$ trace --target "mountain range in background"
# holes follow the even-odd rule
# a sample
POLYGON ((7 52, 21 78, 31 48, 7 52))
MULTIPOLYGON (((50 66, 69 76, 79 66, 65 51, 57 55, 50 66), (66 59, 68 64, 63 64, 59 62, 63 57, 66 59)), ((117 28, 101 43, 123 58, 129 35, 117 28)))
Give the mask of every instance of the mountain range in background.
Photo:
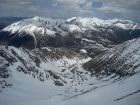
POLYGON ((77 50, 77 48, 81 49, 82 48, 86 49, 91 57, 96 55, 96 54, 100 53, 106 49, 114 46, 128 40, 134 39, 139 37, 140 29, 140 24, 127 20, 116 19, 110 20, 103 20, 95 18, 90 18, 74 17, 66 20, 60 19, 53 19, 47 18, 35 17, 33 18, 25 19, 18 22, 12 24, 0 31, 0 45, 8 45, 18 47, 24 47, 30 49, 45 47, 49 46, 52 47, 70 47, 77 50))
POLYGON ((30 17, 0 17, 0 30, 6 27, 11 24, 21 20, 29 18, 30 17))
POLYGON ((140 79, 140 24, 127 20, 117 19, 117 18, 109 20, 103 20, 96 18, 89 18, 75 17, 64 20, 65 19, 56 19, 37 17, 37 16, 33 18, 23 19, 8 26, 0 30, 0 104, 9 105, 16 105, 14 104, 23 105, 37 105, 39 104, 44 105, 48 104, 55 105, 75 105, 79 104, 84 105, 86 104, 91 105, 95 104, 98 105, 119 105, 117 104, 126 105, 133 105, 131 104, 140 105, 140 84, 138 80, 140 79))

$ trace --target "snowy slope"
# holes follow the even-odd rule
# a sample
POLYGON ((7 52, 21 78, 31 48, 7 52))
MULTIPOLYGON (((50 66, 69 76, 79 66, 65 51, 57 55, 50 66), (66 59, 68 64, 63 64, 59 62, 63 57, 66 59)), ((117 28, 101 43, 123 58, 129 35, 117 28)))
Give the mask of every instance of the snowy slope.
POLYGON ((140 69, 140 38, 137 38, 123 43, 115 47, 110 49, 105 53, 98 56, 97 56, 85 64, 84 65, 85 68, 89 70, 94 75, 99 76, 103 75, 107 76, 113 74, 111 73, 115 73, 121 77, 133 75, 136 73, 138 73, 140 69))
POLYGON ((28 19, 25 19, 23 20, 10 25, 10 26, 7 27, 2 30, 5 31, 10 31, 12 33, 18 32, 19 33, 24 31, 27 32, 33 33, 35 31, 42 33, 44 36, 45 32, 43 31, 46 31, 46 35, 47 34, 50 35, 52 34, 53 35, 55 30, 55 32, 58 32, 63 33, 64 35, 65 31, 70 31, 79 30, 77 26, 73 25, 67 25, 65 24, 65 20, 56 19, 55 21, 55 19, 47 18, 37 17, 36 15, 36 17, 28 19), (49 30, 48 33, 47 30, 48 30, 49 30))
MULTIPOLYGON (((19 48, 19 49, 12 47, 8 46, 10 47, 1 46, 0 48, 1 58, 1 77, 3 78, 7 78, 12 76, 11 72, 14 70, 28 75, 32 75, 33 78, 36 78, 41 81, 46 81, 44 80, 48 79, 52 80, 52 84, 54 82, 55 85, 62 86, 66 83, 64 74, 66 73, 64 72, 70 72, 70 71, 66 69, 70 68, 74 68, 75 63, 77 63, 76 67, 77 66, 80 65, 84 62, 88 61, 90 59, 89 57, 80 55, 76 53, 71 50, 69 50, 66 48, 49 48, 35 49, 31 51, 23 48, 19 48), (71 67, 69 66, 74 65, 71 67)), ((6 84, 1 84, 4 85, 6 84)), ((72 76, 71 74, 70 76, 72 76)))
POLYGON ((78 81, 79 80, 82 84, 82 82, 86 77, 84 76, 86 72, 82 68, 81 64, 91 59, 89 57, 80 55, 66 48, 49 48, 35 49, 31 51, 28 50, 24 48, 20 48, 18 49, 14 47, 9 47, 1 46, 0 49, 0 54, 1 52, 0 59, 0 104, 6 104, 4 105, 13 104, 22 104, 25 99, 25 104, 30 104, 33 102, 34 104, 38 104, 38 102, 41 102, 50 97, 60 92, 64 92, 68 90, 65 88, 78 83, 76 82, 72 84, 70 84, 74 81, 78 81), (17 97, 19 97, 17 102, 17 97))
MULTIPOLYGON (((30 50, 23 48, 8 47, 2 46, 0 48, 0 72, 0 92, 0 104, 9 105, 16 105, 14 104, 23 105, 37 105, 39 104, 44 105, 48 104, 55 105, 75 105, 79 104, 84 105, 86 104, 91 105, 95 104, 98 105, 133 105, 131 104, 139 105, 140 93, 140 84, 138 80, 140 79, 140 38, 138 38, 124 43, 113 48, 112 48, 103 55, 100 55, 89 61, 91 59, 85 55, 81 55, 74 52, 66 48, 52 48, 46 47, 39 49, 30 50), (85 64, 83 69, 83 63, 88 62, 85 64), (117 71, 109 71, 113 69, 117 71), (121 71, 123 72, 116 72, 121 71), (127 73, 127 75, 124 74, 127 73)), ((81 49, 82 52, 87 52, 83 49, 81 49)))

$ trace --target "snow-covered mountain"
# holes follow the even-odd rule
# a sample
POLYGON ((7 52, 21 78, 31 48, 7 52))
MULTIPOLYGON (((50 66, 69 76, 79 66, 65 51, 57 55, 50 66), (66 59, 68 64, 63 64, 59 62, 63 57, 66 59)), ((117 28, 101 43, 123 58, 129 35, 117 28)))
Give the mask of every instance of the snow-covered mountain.
POLYGON ((123 43, 115 47, 110 49, 106 52, 104 54, 100 54, 100 55, 95 57, 91 60, 84 64, 84 66, 87 70, 91 72, 92 75, 101 76, 106 75, 104 76, 108 76, 114 73, 115 73, 121 77, 130 76, 135 74, 136 73, 140 72, 140 38, 137 38, 123 43))
POLYGON ((93 29, 97 30, 94 28, 106 28, 115 27, 117 26, 127 30, 132 29, 140 29, 140 24, 127 20, 124 20, 116 18, 111 20, 103 20, 96 18, 88 18, 76 17, 72 17, 74 18, 67 19, 66 22, 75 24, 83 28, 80 29, 84 30, 84 29, 88 30, 86 29, 95 30, 93 29))
MULTIPOLYGON (((75 105, 79 104, 84 105, 86 104, 91 105, 95 104, 102 105, 111 105, 124 104, 130 105, 134 104, 139 105, 140 88, 140 84, 138 80, 140 79, 140 38, 138 38, 124 43, 108 50, 104 55, 100 55, 91 60, 86 54, 82 55, 75 52, 69 49, 65 48, 58 48, 46 47, 38 49, 29 50, 25 48, 17 48, 10 46, 1 46, 0 49, 0 104, 9 105, 16 105, 14 104, 23 105, 37 105, 39 104, 44 105, 48 104, 57 105, 75 105)), ((81 49, 82 54, 87 52, 83 49, 81 49)))
POLYGON ((139 83, 140 76, 140 24, 127 20, 116 19, 110 20, 103 20, 95 18, 90 18, 74 17, 66 20, 45 18, 37 17, 33 17, 35 18, 26 19, 12 24, 0 31, 0 105, 44 105, 48 104, 55 105, 86 105, 140 105, 140 81, 139 83))
POLYGON ((65 32, 69 31, 70 32, 76 31, 80 32, 84 32, 86 30, 94 30, 96 28, 106 28, 115 27, 117 26, 127 30, 132 29, 140 29, 140 24, 127 20, 117 19, 117 18, 110 20, 103 20, 96 18, 90 18, 74 17, 66 20, 56 19, 47 18, 37 17, 36 15, 36 17, 28 19, 25 19, 21 21, 15 23, 3 29, 3 31, 8 31, 12 33, 19 32, 19 33, 24 31, 28 33, 30 33, 31 31, 32 36, 34 31, 40 31, 41 36, 42 35, 46 34, 45 33, 49 35, 53 35, 55 30, 55 32, 59 32, 65 34, 65 32), (45 29, 46 27, 46 31, 45 29))
MULTIPOLYGON (((75 17, 65 20, 58 19, 54 19, 38 17, 36 15, 36 17, 23 20, 12 24, 0 31, 0 45, 9 45, 17 47, 25 47, 29 49, 31 49, 45 47, 49 46, 54 47, 60 47, 64 46, 65 47, 80 46, 80 49, 83 48, 89 51, 88 47, 89 48, 92 49, 93 47, 91 46, 101 46, 105 48, 104 50, 109 47, 112 47, 125 41, 140 37, 140 24, 127 20, 116 19, 110 20, 103 20, 95 18, 89 18, 75 17)), ((100 49, 96 49, 99 50, 98 53, 101 52, 100 49)), ((88 53, 89 55, 93 55, 89 52, 88 53)))

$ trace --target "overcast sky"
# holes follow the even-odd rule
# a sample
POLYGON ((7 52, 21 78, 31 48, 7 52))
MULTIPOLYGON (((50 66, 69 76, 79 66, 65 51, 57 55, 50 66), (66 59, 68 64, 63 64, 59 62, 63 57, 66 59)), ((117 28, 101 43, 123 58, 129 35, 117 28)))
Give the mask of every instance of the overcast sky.
POLYGON ((47 17, 58 18, 62 18, 66 19, 67 18, 80 16, 81 17, 96 17, 102 19, 107 19, 118 18, 130 20, 138 22, 140 22, 140 0, 0 0, 0 17, 7 17, 11 16, 20 17, 32 17, 36 16, 47 17))

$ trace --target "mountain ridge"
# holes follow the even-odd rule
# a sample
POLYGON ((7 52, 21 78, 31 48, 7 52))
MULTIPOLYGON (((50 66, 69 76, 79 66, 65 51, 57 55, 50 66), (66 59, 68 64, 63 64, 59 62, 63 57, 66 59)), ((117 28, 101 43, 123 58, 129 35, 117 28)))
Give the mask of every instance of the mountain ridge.
MULTIPOLYGON (((140 37, 140 24, 131 21, 118 19, 110 20, 103 20, 95 18, 88 18, 76 17, 65 20, 58 19, 44 18, 39 17, 35 16, 37 17, 22 20, 18 22, 12 24, 8 26, 2 30, 0 30, 0 45, 8 45, 18 47, 24 47, 30 49, 45 47, 75 47, 75 45, 78 49, 74 51, 76 51, 79 49, 83 49, 83 48, 87 50, 89 56, 93 57, 96 52, 92 54, 90 49, 94 49, 91 51, 95 50, 92 46, 103 46, 102 48, 106 49, 114 46, 124 42, 125 41, 140 37), (122 28, 122 26, 124 27, 126 28, 122 28)), ((96 50, 99 54, 102 50, 98 48, 96 50)))

